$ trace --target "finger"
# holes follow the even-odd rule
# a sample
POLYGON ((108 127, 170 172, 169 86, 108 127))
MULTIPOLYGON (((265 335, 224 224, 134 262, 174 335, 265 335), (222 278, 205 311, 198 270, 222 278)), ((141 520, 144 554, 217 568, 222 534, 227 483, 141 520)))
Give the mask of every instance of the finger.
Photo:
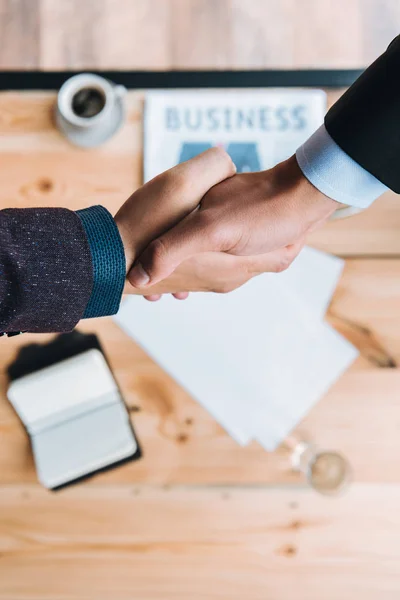
POLYGON ((140 256, 135 266, 128 274, 128 280, 135 287, 142 287, 153 285, 169 276, 183 261, 197 254, 205 252, 219 252, 222 248, 223 240, 215 235, 216 227, 210 220, 206 211, 195 210, 173 228, 151 243, 140 256))
POLYGON ((159 175, 135 192, 131 197, 122 207, 115 217, 125 246, 132 247, 132 252, 129 258, 128 267, 133 261, 148 244, 169 229, 194 210, 208 190, 222 181, 234 175, 235 167, 229 155, 222 148, 211 148, 205 152, 159 175))
POLYGON ((180 292, 176 293, 173 293, 173 297, 179 300, 184 300, 188 298, 189 294, 188 292, 180 292))
POLYGON ((147 301, 154 302, 155 302, 161 299, 162 295, 160 294, 154 294, 145 296, 144 297, 147 301))
POLYGON ((198 204, 203 196, 214 186, 235 174, 236 168, 230 156, 223 148, 218 147, 214 147, 206 151, 187 161, 180 164, 165 173, 171 175, 181 184, 181 192, 184 192, 185 198, 191 198, 191 206, 187 206, 191 211, 198 204), (193 199, 197 200, 195 205, 193 199))

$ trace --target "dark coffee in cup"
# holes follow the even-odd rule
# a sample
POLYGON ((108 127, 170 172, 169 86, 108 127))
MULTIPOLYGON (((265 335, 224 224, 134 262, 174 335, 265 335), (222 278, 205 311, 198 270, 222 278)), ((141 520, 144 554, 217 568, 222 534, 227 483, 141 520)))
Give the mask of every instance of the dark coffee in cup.
POLYGON ((126 90, 123 86, 117 85, 96 74, 82 73, 73 76, 65 81, 58 93, 55 113, 57 126, 64 135, 74 144, 81 147, 91 148, 98 146, 111 138, 122 125, 125 118, 125 108, 124 97, 126 90))
POLYGON ((72 110, 78 117, 85 118, 92 118, 100 113, 104 108, 106 101, 105 95, 102 90, 91 87, 79 89, 72 97, 72 110))

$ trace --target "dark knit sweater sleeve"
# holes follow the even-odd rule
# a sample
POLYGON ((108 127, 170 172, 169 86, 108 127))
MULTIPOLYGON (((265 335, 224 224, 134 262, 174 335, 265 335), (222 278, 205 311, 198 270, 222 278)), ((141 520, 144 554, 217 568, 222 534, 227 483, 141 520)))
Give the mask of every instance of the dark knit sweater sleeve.
POLYGON ((75 212, 61 208, 35 208, 33 209, 6 209, 0 211, 0 332, 28 331, 33 332, 62 332, 71 330, 81 318, 89 301, 93 285, 93 267, 91 253, 86 233, 80 218, 75 212))

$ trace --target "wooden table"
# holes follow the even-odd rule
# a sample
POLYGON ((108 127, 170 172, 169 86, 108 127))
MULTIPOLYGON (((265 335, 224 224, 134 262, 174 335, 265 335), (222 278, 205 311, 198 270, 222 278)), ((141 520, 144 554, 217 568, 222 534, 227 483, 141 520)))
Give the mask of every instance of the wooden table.
MULTIPOLYGON (((398 198, 389 192, 366 212, 351 219, 330 224, 310 238, 312 245, 347 257, 345 271, 329 311, 330 321, 360 349, 361 356, 298 427, 300 434, 309 434, 319 446, 341 450, 353 465, 355 482, 341 498, 325 499, 307 488, 301 478, 291 472, 286 451, 267 454, 255 443, 240 449, 204 411, 109 319, 85 322, 80 329, 98 333, 124 394, 144 450, 144 458, 57 493, 46 492, 37 483, 27 436, 4 396, 7 384, 4 369, 21 345, 50 337, 26 335, 0 341, 1 392, 0 399, 0 600, 128 600, 212 600, 216 599, 277 600, 398 599, 400 590, 400 468, 400 372, 396 367, 400 357, 400 210, 398 198)), ((52 122, 53 93, 0 93, 0 206, 66 206, 75 209, 101 202, 113 212, 141 181, 142 92, 129 93, 129 119, 123 130, 108 144, 94 151, 75 150, 55 131, 52 122)))

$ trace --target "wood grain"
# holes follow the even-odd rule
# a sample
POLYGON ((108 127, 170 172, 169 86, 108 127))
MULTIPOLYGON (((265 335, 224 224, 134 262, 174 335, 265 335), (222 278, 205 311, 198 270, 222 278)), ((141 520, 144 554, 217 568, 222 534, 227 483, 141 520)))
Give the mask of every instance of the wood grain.
POLYGON ((22 96, 13 92, 0 94, 0 134, 2 141, 0 152, 3 168, 8 170, 8 177, 4 179, 0 191, 0 206, 66 206, 75 209, 102 202, 114 213, 124 200, 141 184, 142 160, 141 137, 142 94, 132 95, 129 102, 129 114, 124 128, 105 146, 89 152, 72 146, 56 130, 53 123, 55 97, 53 93, 36 92, 22 96))
MULTIPOLYGON (((397 600, 400 589, 398 545, 400 488, 398 475, 400 396, 400 222, 398 199, 389 193, 369 210, 354 218, 330 224, 310 239, 317 246, 358 258, 349 259, 329 311, 329 320, 360 349, 360 357, 298 427, 296 435, 313 440, 319 447, 342 451, 352 465, 355 483, 343 497, 327 500, 306 489, 303 479, 291 471, 287 449, 269 455, 255 443, 239 448, 205 411, 109 319, 84 322, 80 328, 98 333, 123 393, 145 454, 143 459, 99 475, 77 486, 52 495, 38 486, 27 435, 6 398, 6 367, 20 346, 32 341, 43 342, 51 337, 27 335, 0 340, 0 600, 123 600, 134 597, 143 600, 244 598, 251 600, 322 600, 350 599, 397 600)), ((128 95, 128 120, 122 131, 104 147, 88 152, 71 147, 53 127, 54 93, 0 93, 0 163, 2 167, 0 206, 65 206, 76 208, 100 202, 114 211, 141 182, 143 93, 134 91, 128 95)))
POLYGON ((304 490, 213 488, 174 488, 167 490, 135 485, 82 487, 52 495, 34 486, 23 485, 3 488, 0 498, 0 599, 5 600, 99 600, 137 598, 141 600, 218 600, 223 598, 261 600, 329 600, 362 598, 366 600, 396 600, 400 591, 398 546, 400 485, 395 484, 386 486, 357 485, 343 498, 328 500, 304 490))
POLYGON ((246 0, 117 0, 62 0, 0 0, 0 68, 87 69, 103 69, 236 68, 303 68, 316 67, 335 68, 362 67, 372 62, 398 33, 400 25, 400 12, 398 0, 305 0, 246 0))
MULTIPOLYGON (((293 18, 295 24, 294 45, 296 66, 306 68, 311 66, 316 67, 329 67, 342 68, 361 67, 368 64, 363 54, 362 35, 362 26, 363 0, 335 0, 334 2, 326 0, 302 0, 302 2, 294 2, 293 18)), ((375 30, 369 30, 370 35, 374 38, 375 30)), ((388 45, 392 38, 387 41, 388 45)))
MULTIPOLYGON (((337 320, 335 325, 352 324, 342 332, 360 349, 361 357, 298 427, 299 435, 312 438, 321 446, 340 450, 350 459, 357 481, 396 482, 398 478, 398 456, 400 452, 400 440, 398 435, 400 382, 400 371, 393 366, 400 360, 400 260, 349 260, 329 312, 337 320), (392 363, 377 360, 376 344, 380 350, 379 356, 390 357, 392 363), (371 337, 375 345, 371 353, 371 337)), ((291 472, 287 453, 284 448, 270 456, 255 443, 244 449, 238 447, 207 413, 109 319, 84 323, 81 327, 86 331, 96 331, 103 342, 115 373, 131 412, 131 417, 146 451, 144 459, 97 477, 92 481, 152 483, 235 484, 253 484, 300 483, 301 479, 291 472)), ((6 381, 3 375, 0 402, 0 480, 3 484, 24 481, 35 482, 36 478, 26 434, 5 398, 6 381)), ((0 341, 0 365, 2 372, 20 345, 31 341, 46 340, 48 336, 27 336, 0 341)))
POLYGON ((230 4, 229 0, 220 0, 216 2, 212 0, 192 0, 188 2, 184 0, 171 0, 171 52, 172 66, 176 68, 198 69, 203 68, 227 68, 230 64, 230 52, 231 48, 230 39, 231 19, 230 4))
POLYGON ((399 34, 400 14, 400 2, 389 0, 361 0, 362 4, 361 19, 361 26, 363 33, 362 54, 364 57, 365 64, 369 64, 378 56, 385 51, 389 41, 393 39, 399 34))
POLYGON ((309 244, 323 250, 346 257, 357 256, 386 256, 390 257, 397 256, 400 252, 400 221, 399 200, 396 194, 388 192, 376 201, 369 209, 350 218, 334 221, 315 231, 308 239, 309 244))
MULTIPOLYGON (((82 330, 98 332, 127 402, 133 422, 144 449, 144 459, 97 476, 85 483, 52 495, 38 486, 27 436, 6 398, 5 368, 21 344, 48 340, 49 336, 27 336, 0 341, 0 600, 128 600, 204 600, 245 598, 249 600, 355 600, 398 600, 400 589, 400 562, 398 553, 400 488, 398 470, 399 443, 400 347, 400 214, 397 197, 389 193, 362 215, 326 226, 309 239, 315 246, 357 259, 349 259, 329 311, 329 321, 359 348, 361 356, 298 427, 297 434, 314 440, 319 447, 338 449, 350 460, 356 482, 343 497, 327 500, 306 489, 302 478, 291 472, 286 449, 267 455, 256 443, 242 449, 110 319, 83 323, 82 330)), ((218 0, 63 0, 0 0, 0 68, 90 69, 97 68, 155 69, 182 68, 352 67, 368 65, 398 32, 400 23, 399 0, 281 0, 218 0)), ((74 209, 101 202, 113 211, 141 183, 143 94, 129 93, 128 121, 123 130, 103 148, 89 152, 72 148, 53 127, 54 94, 0 94, 0 122, 1 206, 67 206, 74 209)), ((328 95, 331 103, 340 91, 328 95)))
POLYGON ((295 8, 295 0, 283 0, 279 2, 268 0, 252 0, 252 2, 243 2, 239 0, 232 0, 232 9, 231 62, 230 66, 237 68, 287 68, 297 63, 300 58, 296 55, 294 46, 296 22, 293 17, 295 8))
POLYGON ((34 69, 39 67, 40 63, 40 0, 0 0, 0 69, 34 69))
POLYGON ((166 69, 170 67, 169 36, 169 0, 94 0, 69 0, 62 2, 55 0, 41 0, 41 67, 45 69, 86 69, 90 68, 141 69, 166 69))

